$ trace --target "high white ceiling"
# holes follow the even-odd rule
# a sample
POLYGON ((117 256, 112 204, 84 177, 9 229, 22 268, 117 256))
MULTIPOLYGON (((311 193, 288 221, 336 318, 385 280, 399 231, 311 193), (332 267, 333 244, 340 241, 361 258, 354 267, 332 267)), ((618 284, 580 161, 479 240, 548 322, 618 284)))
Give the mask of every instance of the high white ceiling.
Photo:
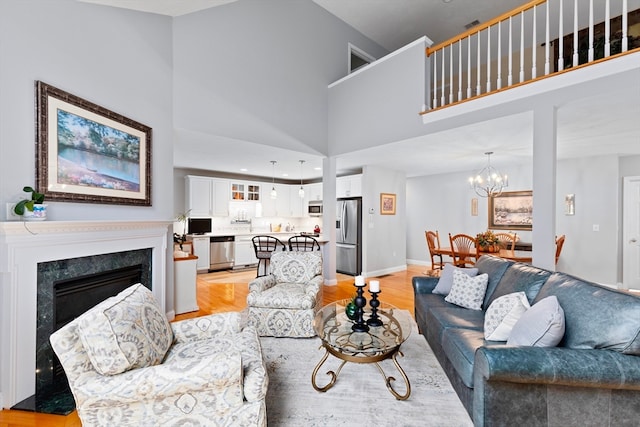
MULTIPOLYGON (((341 156, 338 161, 338 172, 357 169, 365 165, 377 165, 404 171, 408 177, 458 171, 473 172, 484 165, 483 151, 494 151, 493 163, 497 166, 528 162, 531 156, 532 122, 530 114, 525 113, 471 125, 341 156)), ((475 20, 484 22, 528 2, 523 0, 314 0, 317 4, 355 28, 390 51, 397 49, 425 35, 436 44, 465 31, 465 25, 475 20)), ((586 98, 562 106, 558 114, 558 152, 560 158, 564 158, 615 153, 640 154, 640 122, 635 118, 640 117, 640 84, 630 88, 634 95, 630 95, 625 88, 614 88, 609 95, 586 98)), ((322 165, 321 157, 255 144, 238 142, 215 148, 215 170, 232 173, 242 173, 241 168, 247 169, 246 174, 271 177, 274 170, 268 160, 277 160, 276 177, 285 176, 294 180, 300 178, 300 159, 306 159, 303 174, 305 180, 321 176, 321 172, 313 169, 322 165)), ((173 16, 177 16, 232 2, 237 0, 77 0, 173 16)), ((201 152, 181 153, 175 166, 208 169, 212 166, 207 153, 211 148, 203 144, 201 152)), ((604 0, 594 0, 599 11, 604 0)))

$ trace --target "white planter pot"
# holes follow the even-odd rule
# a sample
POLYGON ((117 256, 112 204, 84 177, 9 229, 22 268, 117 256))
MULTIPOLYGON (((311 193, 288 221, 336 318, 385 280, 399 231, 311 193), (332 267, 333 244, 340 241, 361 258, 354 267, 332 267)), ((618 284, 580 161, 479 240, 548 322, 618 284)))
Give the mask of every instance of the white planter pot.
POLYGON ((25 208, 24 214, 22 216, 24 221, 42 221, 46 220, 47 214, 47 206, 49 205, 43 204, 35 204, 33 211, 30 211, 25 208))

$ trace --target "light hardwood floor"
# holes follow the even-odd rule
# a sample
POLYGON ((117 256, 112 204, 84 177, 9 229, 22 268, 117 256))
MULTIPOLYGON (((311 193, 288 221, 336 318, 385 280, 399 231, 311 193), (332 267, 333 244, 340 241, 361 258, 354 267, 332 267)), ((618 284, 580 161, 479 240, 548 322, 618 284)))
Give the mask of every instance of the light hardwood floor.
MULTIPOLYGON (((180 320, 215 313, 243 310, 246 306, 246 298, 248 291, 248 282, 255 277, 255 269, 233 272, 227 271, 202 274, 197 275, 197 298, 199 311, 178 315, 175 320, 180 320)), ((381 292, 380 299, 401 309, 406 309, 413 314, 414 308, 414 301, 411 280, 413 276, 424 275, 426 267, 411 265, 404 271, 374 278, 380 281, 381 292)), ((60 416, 12 410, 1 410, 0 415, 0 427, 29 427, 36 426, 59 427, 80 427, 81 423, 75 411, 67 416, 60 416)), ((353 277, 345 275, 338 274, 338 284, 334 286, 325 286, 323 293, 324 305, 342 299, 351 298, 354 294, 353 277)))

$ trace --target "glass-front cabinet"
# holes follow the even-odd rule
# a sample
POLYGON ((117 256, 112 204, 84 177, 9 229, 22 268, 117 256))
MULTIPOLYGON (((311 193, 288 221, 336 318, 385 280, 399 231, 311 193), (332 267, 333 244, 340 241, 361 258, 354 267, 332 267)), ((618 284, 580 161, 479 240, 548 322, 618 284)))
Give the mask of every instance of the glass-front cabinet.
POLYGON ((231 200, 248 201, 260 201, 260 186, 256 184, 244 182, 231 182, 231 200))
POLYGON ((237 183, 232 183, 231 186, 231 199, 234 200, 246 200, 245 197, 245 184, 237 183))

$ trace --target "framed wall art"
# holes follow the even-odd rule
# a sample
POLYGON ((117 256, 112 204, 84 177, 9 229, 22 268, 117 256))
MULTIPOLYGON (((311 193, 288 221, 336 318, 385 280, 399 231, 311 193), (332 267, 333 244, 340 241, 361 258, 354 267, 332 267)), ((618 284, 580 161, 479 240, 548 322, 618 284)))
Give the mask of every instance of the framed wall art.
POLYGON ((381 215, 396 215, 396 194, 384 193, 380 193, 380 211, 381 215))
POLYGON ((488 198, 488 229, 532 230, 532 218, 533 204, 532 191, 524 191, 504 192, 499 195, 488 198))
POLYGON ((44 193, 47 200, 59 201, 151 206, 151 128, 100 106, 40 81, 36 81, 36 134, 37 138, 36 163, 36 184, 39 191, 44 193))

